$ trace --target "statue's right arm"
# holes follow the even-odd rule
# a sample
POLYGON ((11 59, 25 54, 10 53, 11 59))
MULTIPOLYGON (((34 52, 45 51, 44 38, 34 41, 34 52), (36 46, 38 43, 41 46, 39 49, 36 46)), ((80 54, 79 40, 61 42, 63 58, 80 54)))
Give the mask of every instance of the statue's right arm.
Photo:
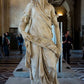
POLYGON ((24 12, 24 15, 22 17, 20 21, 19 27, 19 31, 22 35, 24 39, 25 38, 27 34, 25 31, 25 29, 27 25, 28 23, 29 25, 29 22, 31 14, 31 10, 32 6, 31 4, 32 3, 28 4, 24 12))
POLYGON ((60 32, 59 25, 57 19, 57 15, 55 14, 55 10, 53 6, 52 8, 51 14, 52 18, 52 22, 55 26, 56 39, 56 45, 58 49, 57 48, 57 53, 58 57, 60 57, 61 49, 61 45, 60 36, 60 32))

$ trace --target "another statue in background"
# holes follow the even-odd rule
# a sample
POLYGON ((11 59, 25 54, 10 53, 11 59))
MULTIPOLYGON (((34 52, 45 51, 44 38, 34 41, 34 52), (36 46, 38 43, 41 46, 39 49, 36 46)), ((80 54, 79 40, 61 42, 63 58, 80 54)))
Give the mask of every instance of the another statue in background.
POLYGON ((30 68, 31 76, 31 84, 58 84, 57 78, 56 65, 58 60, 60 56, 61 49, 60 36, 59 25, 58 27, 57 17, 55 13, 54 7, 50 4, 49 4, 47 0, 32 0, 27 6, 24 12, 24 14, 22 18, 19 26, 19 30, 23 37, 25 41, 26 49, 26 67, 30 68), (53 24, 55 25, 56 39, 56 44, 54 44, 53 40, 52 42, 53 33, 52 35, 52 30, 51 25, 53 24))

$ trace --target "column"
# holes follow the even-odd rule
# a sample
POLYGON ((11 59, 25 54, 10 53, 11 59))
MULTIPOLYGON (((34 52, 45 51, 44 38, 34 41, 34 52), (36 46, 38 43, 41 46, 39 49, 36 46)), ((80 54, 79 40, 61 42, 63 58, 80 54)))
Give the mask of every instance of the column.
POLYGON ((71 31, 70 32, 70 35, 72 35, 71 24, 71 19, 70 12, 68 12, 67 15, 67 24, 68 22, 67 26, 67 30, 71 31))
POLYGON ((59 61, 57 64, 57 73, 63 72, 62 71, 62 59, 63 55, 62 51, 63 53, 62 44, 62 35, 63 23, 61 22, 59 23, 60 31, 60 35, 61 39, 60 37, 61 45, 61 53, 59 61))
POLYGON ((2 32, 2 37, 4 33, 4 0, 1 0, 1 14, 2 12, 1 17, 1 21, 2 23, 1 22, 2 32))
POLYGON ((5 18, 4 22, 5 26, 4 24, 4 32, 8 32, 9 30, 9 1, 11 0, 4 0, 4 20, 5 18))

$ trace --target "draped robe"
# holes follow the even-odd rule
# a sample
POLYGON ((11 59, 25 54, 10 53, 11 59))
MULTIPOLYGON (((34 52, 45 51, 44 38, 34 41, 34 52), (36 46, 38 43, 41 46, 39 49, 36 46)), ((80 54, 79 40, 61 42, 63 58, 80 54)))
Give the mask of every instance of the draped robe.
POLYGON ((45 9, 40 8, 40 5, 38 4, 35 5, 35 4, 31 2, 26 8, 24 14, 22 18, 19 26, 19 30, 25 40, 26 50, 26 67, 30 68, 31 78, 31 83, 34 84, 58 84, 57 79, 56 65, 58 60, 60 56, 61 46, 60 40, 60 36, 59 27, 57 21, 57 17, 56 17, 54 9, 52 5, 48 4, 45 8, 45 9), (53 37, 51 25, 53 22, 56 28, 56 32, 57 44, 55 45, 52 40, 52 36, 53 37))

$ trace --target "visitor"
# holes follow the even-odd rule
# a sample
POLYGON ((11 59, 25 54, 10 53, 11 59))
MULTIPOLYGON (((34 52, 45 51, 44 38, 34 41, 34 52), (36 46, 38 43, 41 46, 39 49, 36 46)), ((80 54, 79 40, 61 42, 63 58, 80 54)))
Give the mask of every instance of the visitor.
POLYGON ((84 60, 84 42, 83 45, 83 55, 82 59, 84 60))
POLYGON ((17 38, 18 42, 19 50, 20 50, 20 54, 24 53, 23 52, 22 50, 23 42, 24 41, 22 35, 20 33, 17 38))
POLYGON ((0 47, 0 59, 2 57, 1 48, 1 44, 0 47))
POLYGON ((6 36, 8 40, 8 44, 10 48, 10 37, 8 32, 6 32, 6 36))
POLYGON ((4 32, 3 44, 3 48, 5 56, 9 56, 9 41, 5 33, 4 32))
POLYGON ((10 53, 10 37, 8 32, 6 32, 6 36, 8 40, 7 39, 8 43, 8 50, 10 53))
POLYGON ((70 63, 70 50, 72 47, 72 40, 70 36, 69 35, 69 31, 68 31, 64 34, 63 41, 63 57, 65 60, 65 62, 66 60, 69 65, 70 63))

